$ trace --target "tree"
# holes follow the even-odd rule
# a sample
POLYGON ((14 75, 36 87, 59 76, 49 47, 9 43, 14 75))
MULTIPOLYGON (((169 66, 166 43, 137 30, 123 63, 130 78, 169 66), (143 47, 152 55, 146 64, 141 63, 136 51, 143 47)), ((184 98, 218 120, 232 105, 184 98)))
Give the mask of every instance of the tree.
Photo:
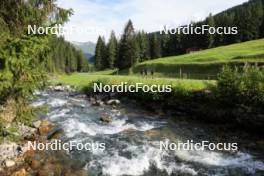
POLYGON ((80 72, 87 72, 89 69, 89 67, 87 59, 86 59, 84 54, 82 50, 78 50, 80 51, 77 51, 77 71, 80 72))
POLYGON ((108 51, 107 55, 108 57, 109 68, 113 69, 115 66, 115 65, 117 58, 117 41, 114 31, 112 31, 111 34, 108 45, 107 49, 108 51))
POLYGON ((161 57, 161 47, 159 39, 158 40, 157 35, 156 33, 152 33, 150 36, 150 54, 152 59, 158 58, 161 57))
POLYGON ((119 50, 118 67, 119 69, 123 69, 131 67, 134 64, 138 61, 139 55, 138 50, 138 46, 136 40, 136 36, 133 25, 131 20, 129 20, 126 26, 120 42, 119 50))
MULTIPOLYGON (((215 38, 215 34, 210 34, 208 30, 208 33, 206 35, 206 42, 207 48, 211 48, 214 47, 215 38)), ((215 27, 215 23, 213 15, 210 13, 208 18, 206 20, 206 24, 211 27, 215 27)))
POLYGON ((263 9, 264 7, 261 0, 256 0, 254 1, 253 1, 251 6, 250 6, 252 14, 251 25, 251 29, 253 37, 253 39, 256 39, 260 37, 262 32, 264 31, 261 32, 261 26, 264 19, 264 11, 263 9))
POLYGON ((138 47, 139 53, 139 62, 142 62, 149 59, 150 58, 149 45, 149 41, 147 37, 147 34, 143 31, 139 32, 138 31, 137 36, 138 47))
POLYGON ((96 69, 100 70, 104 69, 105 63, 105 44, 103 39, 100 35, 99 37, 96 45, 95 58, 95 65, 96 69))

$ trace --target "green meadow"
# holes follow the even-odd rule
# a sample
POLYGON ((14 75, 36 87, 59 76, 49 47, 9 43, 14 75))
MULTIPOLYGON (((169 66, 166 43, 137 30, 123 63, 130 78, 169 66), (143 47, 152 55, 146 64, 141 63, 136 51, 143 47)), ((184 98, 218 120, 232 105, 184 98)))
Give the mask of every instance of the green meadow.
POLYGON ((215 81, 195 80, 183 79, 157 78, 151 79, 153 78, 144 78, 136 76, 127 76, 107 75, 103 75, 84 73, 74 73, 76 74, 68 75, 62 75, 55 79, 54 79, 53 83, 57 84, 60 83, 76 86, 80 89, 84 88, 85 87, 94 82, 102 81, 104 84, 117 85, 121 83, 122 82, 126 82, 129 84, 144 83, 142 84, 150 85, 154 84, 159 85, 172 85, 173 90, 174 89, 178 89, 189 91, 201 90, 206 88, 210 85, 215 84, 215 81))
POLYGON ((249 63, 253 64, 257 63, 260 65, 264 65, 264 39, 259 39, 261 40, 256 40, 247 42, 209 49, 188 54, 176 56, 161 58, 140 63, 134 66, 132 70, 129 71, 135 74, 139 74, 142 69, 146 68, 155 70, 155 75, 161 77, 176 77, 198 79, 216 79, 217 75, 221 70, 222 66, 227 64, 232 65, 244 65, 245 63, 249 63))

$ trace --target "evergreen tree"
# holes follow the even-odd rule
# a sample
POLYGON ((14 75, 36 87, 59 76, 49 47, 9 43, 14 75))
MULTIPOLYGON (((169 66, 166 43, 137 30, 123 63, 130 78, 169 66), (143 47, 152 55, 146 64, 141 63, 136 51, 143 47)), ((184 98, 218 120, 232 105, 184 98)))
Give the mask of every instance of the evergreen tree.
MULTIPOLYGON (((50 37, 47 35, 32 35, 24 36, 25 32, 29 24, 35 24, 40 26, 49 25, 56 23, 62 23, 66 21, 71 14, 71 10, 66 10, 57 6, 55 1, 41 0, 33 0, 27 1, 9 0, 7 1, 1 1, 0 10, 0 23, 4 24, 5 28, 0 27, 4 30, 4 34, 9 34, 0 41, 0 56, 1 64, 5 64, 0 68, 0 102, 3 107, 8 109, 12 108, 14 116, 13 121, 29 124, 31 123, 31 119, 34 114, 34 109, 29 104, 35 90, 45 87, 47 79, 46 71, 48 69, 52 70, 53 66, 53 61, 50 57, 51 49, 49 46, 50 42, 50 37), (15 102, 13 106, 9 107, 8 101, 15 102)), ((0 111, 0 121, 2 121, 2 115, 0 111)))
POLYGON ((139 54, 138 53, 138 47, 136 39, 136 36, 133 25, 131 20, 129 20, 126 26, 120 42, 119 50, 118 67, 119 69, 123 69, 131 67, 134 64, 138 61, 139 54))
MULTIPOLYGON (((210 34, 208 30, 208 33, 206 35, 206 39, 207 37, 206 42, 207 48, 212 48, 214 45, 215 34, 210 34)), ((215 27, 215 23, 214 18, 212 14, 210 14, 208 18, 206 20, 206 24, 211 27, 215 27)))
POLYGON ((101 49, 102 57, 102 70, 105 69, 109 68, 110 66, 109 65, 108 54, 108 50, 105 42, 105 38, 103 36, 102 38, 102 45, 101 49))
POLYGON ((96 45, 95 58, 95 65, 96 69, 100 70, 104 69, 105 59, 105 44, 103 39, 100 35, 99 37, 96 45))
POLYGON ((161 47, 160 42, 158 38, 156 33, 152 33, 150 36, 150 54, 152 59, 158 58, 161 57, 161 47))
POLYGON ((115 65, 117 58, 117 41, 114 31, 112 31, 111 34, 108 45, 107 50, 108 48, 108 52, 107 54, 108 58, 109 68, 113 69, 115 66, 115 65))
POLYGON ((142 62, 149 59, 150 58, 149 45, 149 41, 147 37, 147 34, 143 31, 139 32, 137 34, 138 49, 139 51, 139 62, 142 62))
POLYGON ((77 71, 80 72, 86 72, 90 69, 88 68, 89 66, 87 60, 85 57, 85 56, 82 50, 78 50, 80 51, 77 51, 77 71))
POLYGON ((252 13, 251 25, 249 30, 251 30, 252 31, 253 39, 256 39, 260 37, 261 35, 260 27, 261 27, 264 17, 264 9, 263 11, 264 5, 262 4, 262 0, 255 0, 252 4, 250 8, 252 9, 250 10, 252 13))

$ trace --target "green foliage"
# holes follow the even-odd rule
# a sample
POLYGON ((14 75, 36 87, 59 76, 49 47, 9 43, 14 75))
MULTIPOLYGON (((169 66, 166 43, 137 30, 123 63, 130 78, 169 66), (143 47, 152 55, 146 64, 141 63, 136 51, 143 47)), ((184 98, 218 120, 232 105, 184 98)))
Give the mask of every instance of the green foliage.
POLYGON ((221 72, 218 77, 218 81, 216 89, 217 95, 219 97, 220 101, 224 102, 228 106, 232 106, 243 105, 256 107, 260 107, 264 105, 264 71, 256 67, 246 66, 240 72, 237 67, 233 69, 227 66, 225 66, 221 72))
MULTIPOLYGON (((207 37, 206 42, 204 43, 206 43, 208 48, 212 48, 214 46, 215 40, 214 42, 215 38, 215 35, 211 34, 208 33, 206 37, 207 37)), ((209 25, 211 27, 215 27, 215 23, 214 18, 211 13, 208 18, 206 20, 207 25, 209 25)))
POLYGON ((7 123, 6 125, 5 123, 1 121, 1 118, 0 120, 0 143, 4 141, 4 140, 13 141, 15 142, 19 140, 20 138, 20 137, 17 131, 17 127, 16 124, 11 124, 11 125, 7 127, 7 123))
POLYGON ((107 61, 108 61, 106 57, 106 47, 105 42, 103 37, 99 36, 96 47, 95 56, 95 66, 97 70, 101 70, 107 67, 104 67, 107 65, 107 61))
MULTIPOLYGON (((49 46, 51 37, 47 35, 27 35, 27 26, 30 24, 35 24, 39 26, 51 26, 55 23, 62 23, 68 20, 68 17, 72 14, 72 10, 62 9, 56 5, 56 1, 44 0, 31 0, 25 1, 9 0, 0 2, 0 37, 1 35, 0 44, 0 105, 3 106, 3 112, 5 112, 5 110, 12 111, 7 119, 13 120, 26 124, 30 124, 35 111, 29 105, 29 100, 32 99, 34 91, 37 89, 41 89, 46 86, 47 76, 47 70, 51 72, 54 68, 53 60, 51 58, 51 49, 49 46), (9 101, 14 103, 8 104, 9 101)), ((8 128, 9 132, 13 134, 12 128, 8 128)), ((4 113, 0 112, 0 115, 7 115, 4 113)), ((0 119, 1 122, 4 119, 0 119)))
POLYGON ((53 49, 49 51, 49 55, 47 59, 46 58, 46 68, 48 72, 64 72, 69 73, 78 71, 79 72, 89 71, 89 67, 88 62, 83 53, 81 50, 77 50, 72 44, 68 42, 62 37, 50 36, 49 41, 49 47, 53 49))
POLYGON ((5 61, 6 69, 1 70, 0 74, 1 82, 3 83, 0 88, 2 102, 8 99, 14 99, 16 103, 15 111, 16 113, 16 121, 26 123, 30 123, 32 116, 32 109, 27 106, 29 100, 33 94, 36 89, 42 89, 46 84, 45 80, 47 80, 45 70, 44 62, 42 61, 47 55, 49 49, 47 46, 48 41, 47 37, 22 37, 24 38, 14 40, 7 45, 1 50, 0 54, 0 58, 3 58, 5 61))
POLYGON ((118 67, 119 69, 123 69, 131 67, 133 65, 138 62, 139 56, 139 49, 137 44, 136 35, 133 25, 131 20, 129 20, 125 28, 124 33, 122 36, 119 47, 118 62, 118 67))
POLYGON ((34 24, 38 26, 44 25, 52 25, 55 23, 59 23, 61 24, 68 20, 70 15, 73 13, 72 9, 65 9, 61 8, 56 5, 56 0, 29 0, 25 1, 11 0, 6 1, 1 1, 0 8, 0 16, 5 22, 8 26, 10 32, 11 32, 13 37, 18 36, 22 36, 20 35, 26 34, 27 30, 28 24, 34 24))
POLYGON ((5 60, 6 69, 1 72, 1 78, 4 78, 4 81, 9 83, 10 88, 3 88, 8 92, 7 94, 12 96, 16 99, 20 97, 22 98, 26 98, 30 95, 37 89, 41 87, 45 83, 39 80, 45 80, 45 74, 43 70, 44 66, 41 62, 46 56, 48 48, 47 45, 48 41, 46 37, 41 38, 39 37, 22 37, 24 38, 14 40, 11 42, 0 51, 0 57, 5 60))
POLYGON ((114 31, 112 31, 111 34, 107 48, 108 56, 107 54, 108 58, 108 61, 109 65, 105 68, 108 68, 113 69, 117 64, 116 65, 117 59, 117 51, 118 47, 117 49, 118 46, 117 39, 116 39, 114 31))
POLYGON ((136 38, 137 36, 137 40, 139 48, 139 62, 142 62, 146 60, 150 59, 150 45, 149 40, 146 33, 143 30, 142 32, 138 32, 136 38))
POLYGON ((157 37, 157 35, 158 34, 154 33, 152 34, 151 34, 149 39, 150 43, 150 54, 152 59, 158 58, 161 57, 161 50, 160 41, 157 37))

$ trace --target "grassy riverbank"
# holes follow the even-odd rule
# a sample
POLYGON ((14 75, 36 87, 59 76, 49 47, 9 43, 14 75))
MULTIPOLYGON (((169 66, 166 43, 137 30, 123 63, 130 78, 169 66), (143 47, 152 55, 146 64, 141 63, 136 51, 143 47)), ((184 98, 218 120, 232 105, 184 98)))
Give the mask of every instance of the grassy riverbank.
POLYGON ((208 88, 208 86, 213 85, 216 81, 196 80, 183 79, 157 78, 145 78, 134 76, 123 76, 105 75, 101 75, 85 73, 74 73, 76 74, 68 75, 61 75, 57 78, 53 80, 53 83, 58 84, 56 83, 61 83, 76 86, 80 88, 81 89, 90 84, 99 80, 109 84, 119 84, 122 82, 127 82, 130 84, 141 83, 149 85, 153 84, 160 85, 172 85, 173 88, 178 89, 182 89, 188 91, 195 91, 202 90, 208 88))
MULTIPOLYGON (((178 117, 179 115, 194 118, 200 121, 205 121, 215 123, 235 124, 236 127, 243 128, 254 131, 261 131, 261 127, 263 123, 263 109, 262 107, 264 102, 263 81, 264 72, 258 68, 252 67, 245 67, 243 70, 244 74, 241 74, 238 70, 227 67, 219 74, 218 81, 191 80, 183 79, 155 78, 155 79, 132 76, 95 75, 87 74, 81 74, 63 75, 52 81, 55 84, 62 83, 76 86, 90 96, 95 96, 93 89, 93 82, 99 82, 105 85, 118 85, 122 82, 126 82, 130 84, 142 83, 148 85, 172 85, 172 92, 162 93, 140 91, 137 93, 119 93, 115 95, 119 98, 124 97, 137 100, 137 103, 150 109, 151 111, 159 113, 162 111, 173 116, 178 117)), ((107 92, 100 95, 110 96, 107 92)))

